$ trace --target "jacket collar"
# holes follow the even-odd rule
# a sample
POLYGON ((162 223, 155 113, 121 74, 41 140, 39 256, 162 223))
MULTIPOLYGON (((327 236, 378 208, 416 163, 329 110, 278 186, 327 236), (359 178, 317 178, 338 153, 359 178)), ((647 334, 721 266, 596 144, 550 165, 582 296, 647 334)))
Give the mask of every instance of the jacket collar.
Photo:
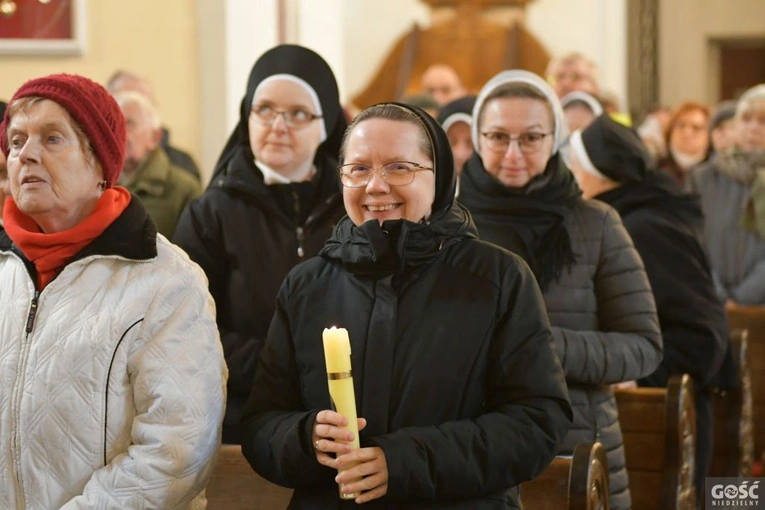
MULTIPOLYGON (((231 158, 225 170, 212 179, 207 189, 214 188, 236 190, 249 195, 255 199, 252 203, 273 213, 284 216, 273 196, 274 187, 265 185, 262 171, 257 167, 249 147, 242 146, 231 158)), ((341 187, 338 176, 335 170, 336 160, 318 151, 314 162, 317 172, 313 179, 314 184, 318 187, 318 199, 310 216, 316 218, 321 216, 342 201, 341 187)), ((302 183, 292 183, 282 186, 294 186, 302 183)))
POLYGON ((356 227, 347 215, 336 225, 331 237, 320 252, 321 257, 343 264, 349 272, 357 275, 378 278, 393 274, 398 281, 408 273, 413 277, 438 257, 442 249, 463 240, 478 237, 475 227, 467 210, 456 202, 453 206, 444 211, 430 222, 424 223, 414 223, 403 219, 385 221, 382 226, 374 219, 356 227))
POLYGON ((141 167, 137 168, 134 180, 127 186, 133 194, 144 194, 152 196, 160 197, 165 195, 167 190, 171 164, 169 158, 163 149, 158 148, 151 153, 141 167))
MULTIPOLYGON (((136 261, 149 260, 157 256, 157 231, 141 201, 134 196, 125 210, 102 234, 73 258, 70 263, 89 256, 114 256, 136 261)), ((21 254, 20 250, 16 249, 6 232, 0 228, 0 251, 5 252, 13 250, 17 254, 21 254)))

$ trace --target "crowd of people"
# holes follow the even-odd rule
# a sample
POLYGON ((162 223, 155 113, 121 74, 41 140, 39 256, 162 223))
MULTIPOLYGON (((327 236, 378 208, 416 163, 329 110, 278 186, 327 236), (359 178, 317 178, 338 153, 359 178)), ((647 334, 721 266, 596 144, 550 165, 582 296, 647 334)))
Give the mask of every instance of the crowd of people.
POLYGON ((170 145, 149 81, 128 71, 117 71, 104 86, 78 75, 56 74, 24 82, 0 114, 0 408, 0 508, 205 508, 205 489, 221 443, 239 444, 253 469, 269 481, 295 489, 290 509, 350 508, 372 502, 380 508, 521 508, 520 484, 540 474, 556 455, 570 455, 579 442, 600 441, 607 451, 611 508, 630 509, 631 497, 614 387, 665 387, 671 375, 687 373, 694 379, 697 424, 696 487, 701 491, 711 463, 713 434, 711 390, 737 384, 724 307, 765 304, 765 84, 714 107, 693 101, 654 110, 635 126, 598 82, 596 64, 576 52, 551 61, 546 78, 521 70, 503 70, 471 95, 454 69, 438 63, 422 75, 423 95, 376 104, 347 119, 333 71, 321 56, 306 47, 280 44, 256 60, 245 85, 238 123, 222 150, 207 184, 189 154, 170 145), (348 329, 361 448, 353 449, 347 418, 333 410, 320 332, 333 325, 348 329))

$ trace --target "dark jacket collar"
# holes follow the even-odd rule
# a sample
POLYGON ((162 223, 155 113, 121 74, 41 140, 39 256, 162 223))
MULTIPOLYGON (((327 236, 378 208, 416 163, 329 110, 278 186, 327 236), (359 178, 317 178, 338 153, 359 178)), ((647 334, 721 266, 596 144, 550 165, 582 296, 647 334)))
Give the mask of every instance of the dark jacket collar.
POLYGON ((151 196, 161 197, 165 195, 168 187, 171 165, 170 159, 162 148, 158 148, 153 151, 136 171, 134 179, 130 184, 126 186, 132 193, 144 193, 151 196))
MULTIPOLYGON (((136 261, 149 260, 157 256, 157 231, 146 210, 138 198, 132 197, 130 203, 123 213, 97 238, 73 258, 71 262, 93 255, 108 256, 117 256, 136 261)), ((0 251, 7 251, 12 250, 21 256, 20 250, 16 249, 5 231, 0 228, 0 251)))
POLYGON ((615 208, 624 219, 635 211, 654 211, 661 216, 674 218, 683 222, 698 230, 702 228, 704 219, 699 197, 685 192, 672 177, 663 172, 653 170, 646 173, 643 179, 637 182, 628 182, 618 187, 595 196, 597 200, 605 202, 615 208))
MULTIPOLYGON (((234 190, 247 194, 254 198, 253 203, 274 213, 284 215, 276 199, 274 190, 281 187, 288 186, 298 187, 308 183, 294 183, 283 185, 268 186, 264 183, 263 174, 257 167, 249 147, 241 146, 228 163, 225 171, 214 177, 207 188, 216 188, 234 190)), ((321 152, 317 152, 314 162, 318 172, 311 183, 316 188, 315 199, 312 204, 301 204, 301 208, 310 211, 312 217, 318 217, 341 201, 341 188, 336 168, 336 160, 321 152)))
POLYGON ((374 278, 395 275, 397 280, 413 278, 425 267, 435 260, 441 250, 464 239, 477 238, 477 233, 469 213, 464 207, 456 203, 431 222, 415 223, 405 220, 389 220, 380 225, 377 221, 371 220, 357 227, 346 215, 336 226, 332 236, 326 243, 320 254, 324 258, 343 264, 348 271, 357 275, 374 278))

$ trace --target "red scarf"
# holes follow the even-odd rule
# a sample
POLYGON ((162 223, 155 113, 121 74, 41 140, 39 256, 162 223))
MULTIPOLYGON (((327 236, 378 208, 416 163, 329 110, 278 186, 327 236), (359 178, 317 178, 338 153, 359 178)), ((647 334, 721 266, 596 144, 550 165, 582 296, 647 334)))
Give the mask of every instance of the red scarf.
POLYGON ((43 233, 35 221, 19 209, 11 197, 6 200, 3 213, 7 235, 34 265, 37 271, 37 286, 40 291, 63 269, 67 262, 106 230, 122 213, 130 203, 131 195, 124 187, 114 187, 106 190, 99 199, 92 214, 70 229, 50 234, 43 233))

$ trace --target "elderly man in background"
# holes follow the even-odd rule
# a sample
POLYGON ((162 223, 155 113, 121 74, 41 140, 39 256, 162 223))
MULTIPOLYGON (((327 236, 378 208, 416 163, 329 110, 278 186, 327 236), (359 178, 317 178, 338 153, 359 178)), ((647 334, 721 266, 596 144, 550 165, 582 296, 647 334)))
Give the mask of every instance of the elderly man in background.
POLYGON ((421 87, 424 92, 432 96, 441 107, 456 99, 465 96, 467 93, 456 70, 447 65, 441 64, 433 64, 423 74, 421 80, 421 87))
POLYGON ((127 131, 126 157, 119 183, 136 196, 140 198, 160 233, 169 238, 173 235, 178 219, 188 203, 201 194, 202 190, 199 182, 186 172, 174 165, 160 145, 162 134, 160 118, 156 109, 146 96, 135 92, 122 92, 114 96, 126 119, 127 131))
MULTIPOLYGON (((122 92, 132 91, 144 95, 156 108, 157 102, 153 92, 153 88, 150 82, 145 78, 128 71, 122 70, 117 70, 109 79, 106 86, 108 91, 113 95, 122 92)), ((199 169, 191 155, 184 151, 170 145, 169 138, 169 130, 163 126, 162 130, 161 147, 167 154, 174 165, 188 172, 201 182, 201 177, 199 169)))
POLYGON ((571 52, 559 58, 552 59, 548 65, 547 74, 547 78, 559 98, 562 98, 568 94, 575 91, 580 91, 585 92, 597 97, 600 95, 600 87, 597 74, 598 74, 597 66, 593 61, 582 54, 577 52, 571 52))

